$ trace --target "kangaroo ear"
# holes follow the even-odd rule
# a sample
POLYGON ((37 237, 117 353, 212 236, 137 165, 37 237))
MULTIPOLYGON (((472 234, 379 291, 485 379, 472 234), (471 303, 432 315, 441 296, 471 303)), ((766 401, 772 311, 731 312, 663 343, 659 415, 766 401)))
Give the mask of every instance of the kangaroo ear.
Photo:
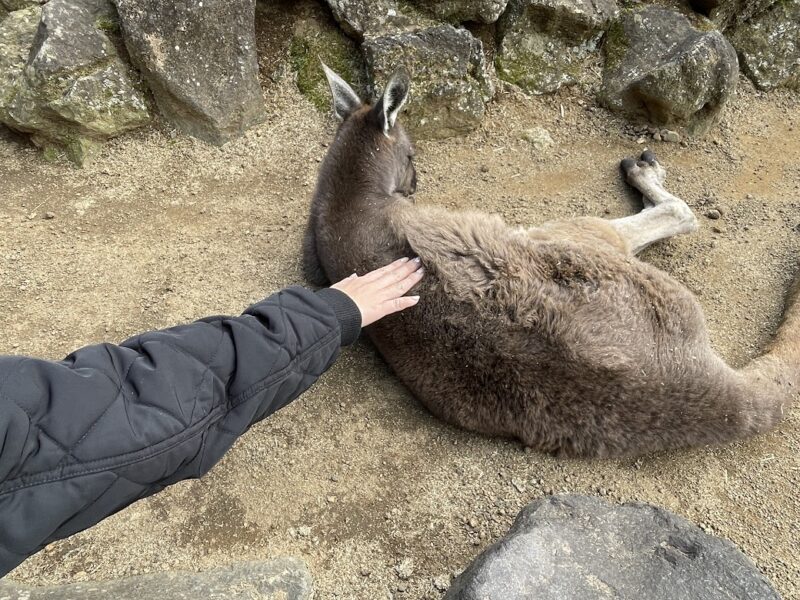
POLYGON ((341 120, 345 120, 355 111, 363 105, 360 99, 347 82, 345 81, 320 60, 323 69, 331 90, 333 102, 333 109, 336 116, 341 120))
POLYGON ((410 81, 408 73, 402 69, 395 72, 386 86, 382 98, 377 107, 379 111, 379 121, 386 136, 394 125, 400 111, 406 102, 408 98, 410 87, 410 81))

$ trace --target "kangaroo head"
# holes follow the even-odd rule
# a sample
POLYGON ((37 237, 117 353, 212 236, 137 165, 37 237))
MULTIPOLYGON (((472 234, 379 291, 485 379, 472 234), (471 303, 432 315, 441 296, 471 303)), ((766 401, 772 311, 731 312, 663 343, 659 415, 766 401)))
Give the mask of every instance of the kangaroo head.
POLYGON ((335 116, 342 121, 337 133, 335 144, 339 151, 328 153, 338 157, 342 166, 356 176, 369 178, 368 183, 379 191, 389 195, 399 193, 407 197, 415 192, 417 181, 416 173, 413 163, 414 150, 412 142, 403 128, 397 121, 398 114, 408 99, 410 83, 407 73, 399 69, 390 79, 381 96, 374 105, 365 104, 345 81, 323 63, 323 68, 331 90, 335 116))

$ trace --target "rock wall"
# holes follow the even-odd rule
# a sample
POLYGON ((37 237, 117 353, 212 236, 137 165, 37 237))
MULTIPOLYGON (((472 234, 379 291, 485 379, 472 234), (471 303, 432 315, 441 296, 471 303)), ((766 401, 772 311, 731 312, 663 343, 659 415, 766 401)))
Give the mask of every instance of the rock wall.
MULTIPOLYGON (((300 0, 300 15, 287 30, 287 60, 301 92, 320 110, 329 111, 328 93, 319 63, 321 57, 366 96, 376 96, 391 72, 401 65, 413 72, 412 91, 404 120, 417 138, 462 135, 478 127, 500 81, 530 94, 547 94, 569 85, 586 85, 589 92, 597 88, 599 103, 639 124, 670 128, 686 135, 700 135, 714 126, 737 84, 739 67, 759 89, 800 89, 800 0, 692 0, 693 14, 676 2, 675 8, 647 5, 622 10, 614 0, 300 0), (603 69, 602 85, 595 79, 598 65, 603 69)), ((188 134, 220 145, 267 116, 259 79, 255 32, 255 0, 0 0, 0 122, 26 134, 50 156, 63 153, 80 164, 106 139, 152 122, 156 114, 188 134)), ((263 3, 285 4, 287 0, 259 0, 263 3)))

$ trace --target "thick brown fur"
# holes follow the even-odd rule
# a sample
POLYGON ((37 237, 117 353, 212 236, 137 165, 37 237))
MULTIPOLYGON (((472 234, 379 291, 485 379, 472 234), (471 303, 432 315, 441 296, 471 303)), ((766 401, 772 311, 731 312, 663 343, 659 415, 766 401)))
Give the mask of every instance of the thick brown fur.
POLYGON ((422 296, 417 307, 384 319, 366 330, 397 375, 432 413, 453 424, 485 434, 516 437, 528 446, 561 454, 599 457, 639 455, 659 450, 726 442, 773 429, 788 410, 800 378, 800 305, 790 298, 784 322, 768 352, 741 370, 732 369, 711 349, 702 311, 694 296, 670 276, 632 256, 629 243, 608 221, 586 217, 525 230, 508 226, 496 215, 460 213, 415 205, 408 197, 416 186, 412 145, 399 123, 387 128, 381 104, 360 106, 345 116, 320 170, 305 242, 304 257, 308 277, 319 285, 378 268, 402 256, 420 256, 428 274, 413 292, 422 296))

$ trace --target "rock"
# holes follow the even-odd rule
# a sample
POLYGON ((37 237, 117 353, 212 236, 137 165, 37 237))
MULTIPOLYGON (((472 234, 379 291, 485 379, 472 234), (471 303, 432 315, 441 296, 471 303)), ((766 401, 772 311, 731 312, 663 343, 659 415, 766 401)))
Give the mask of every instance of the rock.
POLYGON ((435 589, 443 592, 449 587, 450 583, 450 577, 447 575, 441 575, 434 578, 432 582, 435 589))
POLYGON ((0 9, 4 9, 8 12, 11 12, 44 4, 45 0, 0 0, 0 9))
POLYGON ((681 137, 679 133, 675 131, 671 130, 663 130, 661 133, 661 137, 664 141, 674 143, 678 143, 681 141, 681 137))
MULTIPOLYGON (((673 10, 652 6, 626 12, 609 28, 604 44, 605 64, 599 100, 608 108, 651 123, 685 130, 690 135, 701 135, 715 123, 724 106, 735 90, 738 79, 738 63, 735 50, 719 31, 696 29, 685 16, 673 10)), ((704 27, 711 28, 706 20, 704 27)))
POLYGON ((603 32, 610 20, 617 16, 618 8, 615 0, 510 0, 507 10, 498 22, 498 46, 495 61, 500 78, 535 94, 550 93, 565 85, 578 83, 586 58, 596 49, 603 32))
POLYGON ((412 559, 405 558, 395 567, 395 571, 398 577, 402 580, 407 580, 413 575, 414 571, 414 564, 412 559))
POLYGON ((63 148, 74 162, 81 164, 100 141, 150 122, 150 113, 136 76, 118 56, 114 44, 102 28, 115 13, 111 4, 97 0, 50 0, 43 8, 35 7, 12 12, 0 25, 0 121, 16 130, 32 134, 31 139, 49 155, 63 148))
POLYGON ((759 89, 768 91, 778 87, 784 87, 800 91, 800 0, 781 0, 765 12, 738 26, 729 38, 737 51, 743 72, 748 76, 759 89))
POLYGON ((215 144, 221 144, 240 135, 249 127, 263 120, 266 115, 258 74, 255 40, 255 0, 206 0, 187 2, 165 2, 161 0, 114 0, 119 11, 124 41, 134 65, 141 71, 153 94, 160 110, 167 119, 186 133, 215 144))
POLYGON ((326 0, 335 18, 346 33, 360 42, 369 37, 376 37, 381 35, 411 31, 422 26, 433 26, 433 21, 407 2, 399 2, 395 0, 326 0))
POLYGON ((509 0, 413 0, 415 4, 442 20, 461 23, 471 21, 488 24, 496 22, 505 10, 509 0))
MULTIPOLYGON (((538 126, 533 128, 526 130, 522 138, 529 142, 535 151, 540 152, 544 151, 550 148, 554 145, 554 141, 551 136, 548 130, 538 126)), ((518 484, 512 480, 512 484, 519 488, 518 484)), ((517 490, 522 492, 523 490, 517 490)))
POLYGON ((325 12, 316 5, 308 5, 296 20, 289 51, 292 68, 296 72, 298 88, 318 109, 327 112, 332 107, 329 87, 320 63, 320 59, 348 82, 359 95, 364 97, 366 90, 366 75, 363 57, 352 40, 346 37, 325 12))
POLYGON ((716 209, 711 209, 706 212, 706 217, 713 220, 717 220, 720 219, 722 215, 720 211, 716 209))
POLYGON ((779 596, 751 561, 730 542, 704 533, 691 523, 658 507, 637 503, 614 505, 595 497, 575 496, 557 496, 538 500, 522 510, 508 534, 478 557, 453 583, 444 600, 479 600, 495 598, 506 600, 549 599, 642 598, 661 600, 680 598, 703 600, 742 599, 778 600, 779 596))
POLYGON ((495 95, 490 75, 490 66, 486 63, 481 42, 473 37, 469 31, 445 24, 411 33, 394 34, 367 40, 363 45, 371 91, 376 98, 378 86, 385 84, 396 69, 403 65, 411 74, 411 95, 402 121, 417 138, 440 138, 464 134, 478 127, 485 112, 486 103, 495 95))
POLYGON ((759 14, 774 4, 777 0, 690 0, 691 6, 697 11, 705 15, 718 27, 723 30, 737 23, 742 23, 759 14))
POLYGON ((69 600, 77 598, 81 600, 157 600, 176 598, 224 598, 232 600, 249 600, 256 598, 267 600, 310 600, 313 596, 313 582, 305 563, 295 558, 280 558, 262 562, 240 563, 206 572, 168 572, 138 576, 107 582, 94 582, 38 587, 18 585, 5 580, 0 581, 0 597, 10 600, 69 600))

